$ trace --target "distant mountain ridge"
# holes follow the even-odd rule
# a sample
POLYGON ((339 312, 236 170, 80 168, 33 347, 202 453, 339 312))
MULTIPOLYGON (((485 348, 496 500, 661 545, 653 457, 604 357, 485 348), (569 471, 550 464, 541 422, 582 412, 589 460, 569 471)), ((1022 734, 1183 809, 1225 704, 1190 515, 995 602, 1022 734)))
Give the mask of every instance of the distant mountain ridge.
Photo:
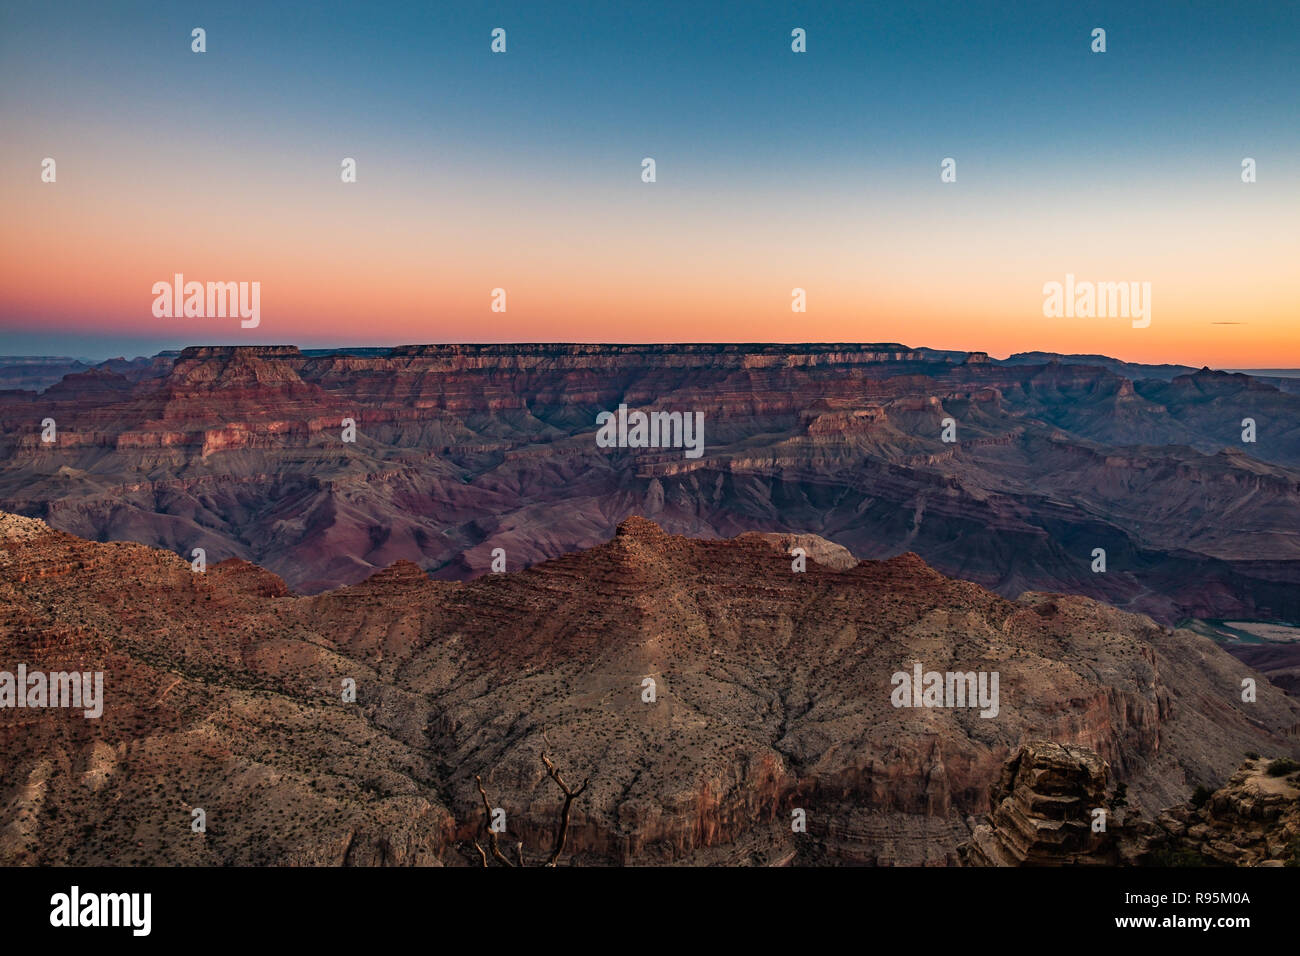
MULTIPOLYGON (((157 359, 173 359, 180 355, 180 350, 165 350, 150 356, 139 356, 129 360, 121 357, 98 361, 89 359, 48 356, 0 356, 0 390, 34 388, 41 390, 58 381, 66 374, 91 368, 106 368, 131 376, 131 371, 157 370, 162 367, 157 359)), ((1178 365, 1130 363, 1100 355, 1039 352, 1016 353, 1005 359, 986 358, 994 364, 1019 365, 1044 364, 1052 360, 1071 365, 1094 365, 1131 378, 1170 378, 1195 371, 1192 367, 1178 365)), ((309 358, 332 355, 385 356, 420 346, 394 346, 390 347, 349 347, 302 349, 298 353, 309 358)), ((952 350, 920 349, 933 359, 961 362, 971 355, 985 355, 952 350)), ((739 344, 731 348, 752 349, 760 346, 739 344)), ((1259 370, 1259 374, 1280 373, 1287 370, 1259 370)), ((519 345, 503 345, 496 348, 513 349, 519 345)), ((905 347, 896 344, 889 347, 900 349, 905 347)), ((777 346, 783 348, 798 348, 798 346, 777 346)), ((699 348, 713 348, 702 343, 699 348)))
POLYGON ((1071 365, 1088 365, 1103 368, 1129 379, 1160 378, 1168 380, 1180 375, 1191 374, 1197 370, 1193 367, 1171 364, 1153 364, 1131 363, 1101 355, 1083 354, 1067 354, 1037 351, 1014 354, 1005 359, 992 361, 1007 365, 1038 365, 1053 361, 1071 365))

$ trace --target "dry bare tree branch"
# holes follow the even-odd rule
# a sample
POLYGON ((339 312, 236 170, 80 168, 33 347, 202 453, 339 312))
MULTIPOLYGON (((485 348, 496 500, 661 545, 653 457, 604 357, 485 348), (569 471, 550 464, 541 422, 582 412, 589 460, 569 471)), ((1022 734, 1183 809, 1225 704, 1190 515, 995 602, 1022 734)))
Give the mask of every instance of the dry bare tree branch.
MULTIPOLYGON (((565 796, 560 815, 560 824, 550 856, 542 866, 555 868, 566 845, 573 802, 588 788, 589 778, 585 778, 582 784, 575 791, 566 783, 549 756, 550 743, 544 730, 542 735, 545 746, 541 754, 541 759, 549 776, 565 796)), ((508 867, 527 867, 522 840, 515 843, 517 863, 513 863, 501 852, 497 832, 492 829, 492 808, 480 776, 476 775, 475 780, 482 799, 489 836, 489 846, 493 859, 508 867)), ((487 853, 477 841, 473 845, 478 852, 484 867, 488 866, 487 853)))
POLYGON ((482 798, 486 816, 486 824, 490 839, 490 848, 494 859, 508 867, 515 866, 504 856, 499 847, 498 834, 492 827, 492 810, 486 793, 483 787, 480 777, 476 774, 475 779, 482 798))
POLYGON ((582 785, 575 791, 569 788, 547 754, 543 751, 541 758, 547 769, 549 775, 565 795, 565 799, 561 813, 561 821, 552 852, 544 866, 555 867, 567 841, 571 807, 574 800, 584 792, 588 785, 589 778, 584 779, 582 785))

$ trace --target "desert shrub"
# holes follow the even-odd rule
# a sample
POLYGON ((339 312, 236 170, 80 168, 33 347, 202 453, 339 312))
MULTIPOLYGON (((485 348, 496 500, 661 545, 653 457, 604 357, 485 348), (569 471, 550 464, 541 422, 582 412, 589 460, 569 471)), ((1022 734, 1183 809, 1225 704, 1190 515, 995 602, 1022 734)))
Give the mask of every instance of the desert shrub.
POLYGON ((1254 760, 1260 759, 1260 755, 1258 752, 1252 751, 1245 752, 1245 756, 1247 759, 1254 760))
POLYGON ((1193 793, 1191 799, 1191 803, 1193 807, 1198 809, 1204 806, 1214 792, 1203 785, 1198 785, 1193 793))
POLYGON ((1300 763, 1286 758, 1280 758, 1270 762, 1267 768, 1268 775, 1275 777, 1281 777, 1300 769, 1300 763))

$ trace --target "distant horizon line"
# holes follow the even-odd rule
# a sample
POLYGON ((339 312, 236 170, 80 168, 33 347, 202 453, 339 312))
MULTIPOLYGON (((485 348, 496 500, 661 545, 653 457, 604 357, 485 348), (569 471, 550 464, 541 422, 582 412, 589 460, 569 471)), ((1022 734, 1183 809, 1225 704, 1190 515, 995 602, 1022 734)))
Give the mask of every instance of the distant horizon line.
MULTIPOLYGON (((1122 364, 1153 368, 1187 368, 1197 372, 1197 366, 1179 362, 1137 362, 1101 352, 1062 352, 1039 349, 1029 349, 998 356, 982 349, 943 349, 933 346, 912 346, 902 342, 833 341, 819 342, 726 342, 722 341, 654 342, 539 341, 494 342, 401 342, 394 345, 353 345, 301 346, 291 342, 205 342, 137 354, 129 358, 125 351, 99 358, 85 355, 63 355, 38 352, 0 352, 0 364, 12 359, 39 360, 97 365, 113 361, 130 362, 141 359, 154 359, 164 355, 178 355, 188 349, 295 349, 304 354, 308 352, 392 351, 400 349, 425 349, 429 347, 467 347, 471 349, 497 349, 510 346, 582 346, 608 349, 692 347, 726 347, 733 350, 748 346, 774 350, 784 346, 794 349, 831 349, 835 347, 885 347, 910 351, 944 352, 956 355, 987 355, 991 362, 1001 362, 1027 355, 1059 356, 1064 359, 1099 358, 1122 364)), ((1249 375, 1300 376, 1300 368, 1224 367, 1200 365, 1221 372, 1237 372, 1249 375)))

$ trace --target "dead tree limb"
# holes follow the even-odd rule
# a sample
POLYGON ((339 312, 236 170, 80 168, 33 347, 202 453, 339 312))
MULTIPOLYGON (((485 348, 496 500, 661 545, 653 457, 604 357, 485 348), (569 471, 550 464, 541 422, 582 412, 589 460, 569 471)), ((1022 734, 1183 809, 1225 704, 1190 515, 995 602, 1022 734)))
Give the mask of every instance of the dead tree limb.
MULTIPOLYGON (((560 824, 550 856, 542 866, 555 868, 567 842, 572 804, 588 788, 589 777, 575 790, 566 783, 549 756, 549 741, 543 731, 544 748, 541 754, 541 759, 551 780, 557 785, 565 797, 560 814, 560 824)), ((522 841, 515 842, 515 852, 517 863, 512 863, 500 849, 498 835, 492 827, 492 808, 480 776, 476 775, 475 780, 482 799, 489 838, 489 848, 493 859, 507 867, 527 867, 522 841)), ((478 852, 484 867, 488 866, 488 854, 476 840, 473 844, 478 852)))
POLYGON ((483 787, 480 777, 476 774, 475 779, 482 798, 486 816, 486 823, 490 840, 490 848, 494 859, 508 867, 515 866, 504 856, 499 847, 498 835, 492 826, 492 810, 486 793, 483 787))
POLYGON ((548 867, 555 867, 559 857, 563 851, 567 840, 571 807, 574 800, 584 792, 588 785, 589 778, 584 779, 582 785, 576 790, 571 790, 565 782, 544 750, 541 757, 549 775, 565 795, 564 803, 562 808, 560 825, 551 855, 544 865, 548 867))

